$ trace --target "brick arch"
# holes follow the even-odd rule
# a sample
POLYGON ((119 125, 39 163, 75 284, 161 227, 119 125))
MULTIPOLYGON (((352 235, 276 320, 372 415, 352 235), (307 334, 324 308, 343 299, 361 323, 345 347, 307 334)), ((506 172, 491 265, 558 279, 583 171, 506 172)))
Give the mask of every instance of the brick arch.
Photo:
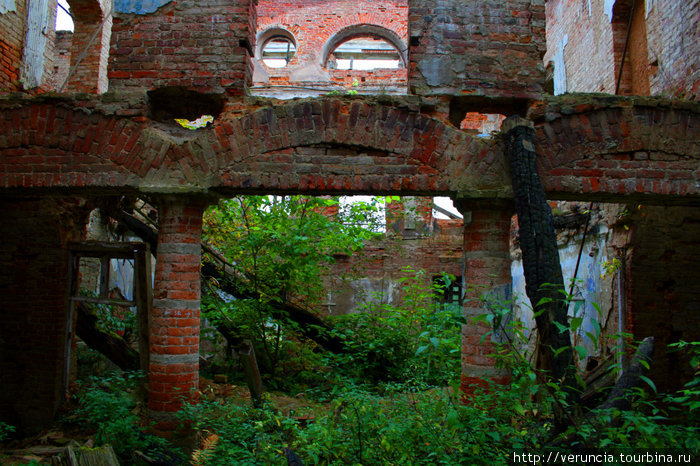
POLYGON ((40 99, 18 106, 6 101, 0 112, 0 189, 53 189, 76 190, 90 188, 95 194, 115 191, 146 191, 196 193, 209 190, 235 192, 252 191, 308 193, 318 191, 367 193, 448 194, 465 190, 504 193, 502 186, 508 182, 500 146, 494 141, 479 140, 443 122, 424 115, 405 104, 385 104, 370 100, 328 97, 287 102, 262 108, 242 116, 223 113, 211 128, 191 132, 138 117, 126 118, 104 113, 97 101, 48 100, 40 99))
POLYGON ((22 189, 75 188, 95 187, 109 189, 139 189, 143 186, 197 184, 198 180, 191 177, 192 171, 184 149, 161 135, 159 131, 148 127, 146 122, 106 115, 96 110, 72 107, 69 102, 49 102, 34 103, 15 107, 3 107, 0 115, 0 188, 22 189))
POLYGON ((265 29, 258 32, 256 39, 256 44, 254 58, 258 60, 262 63, 262 52, 265 45, 270 39, 277 36, 281 36, 287 38, 294 44, 295 48, 297 47, 297 41, 293 33, 285 27, 277 25, 278 26, 270 26, 265 29))
POLYGON ((198 143, 216 152, 217 179, 212 180, 212 185, 225 189, 241 188, 259 191, 269 190, 357 192, 394 192, 436 194, 454 192, 469 184, 473 189, 500 188, 506 179, 507 170, 498 162, 503 158, 494 154, 501 150, 495 142, 479 140, 443 122, 426 116, 406 107, 387 105, 368 100, 327 97, 318 99, 299 100, 262 108, 248 115, 238 118, 221 118, 208 138, 198 143))
POLYGON ((587 198, 620 202, 626 198, 642 198, 666 201, 669 195, 679 196, 676 201, 700 197, 700 103, 672 101, 661 98, 569 95, 551 99, 543 107, 530 112, 536 124, 536 145, 539 158, 539 169, 548 192, 555 198, 587 198))
POLYGON ((355 24, 346 27, 340 30, 328 39, 321 50, 319 66, 326 67, 327 62, 330 55, 338 46, 347 41, 358 37, 373 36, 379 37, 385 40, 395 47, 401 57, 404 67, 408 67, 408 52, 407 43, 403 40, 393 31, 382 26, 371 24, 355 24))

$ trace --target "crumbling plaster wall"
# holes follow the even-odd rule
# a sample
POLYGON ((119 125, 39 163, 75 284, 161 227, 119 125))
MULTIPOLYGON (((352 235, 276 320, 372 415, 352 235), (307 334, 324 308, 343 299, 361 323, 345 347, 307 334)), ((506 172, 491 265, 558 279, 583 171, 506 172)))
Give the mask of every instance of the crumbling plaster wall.
POLYGON ((410 0, 409 5, 409 33, 410 61, 409 80, 410 92, 420 95, 441 95, 482 96, 495 98, 528 99, 537 98, 543 90, 544 76, 542 57, 545 52, 545 0, 513 0, 505 2, 500 0, 410 0))
MULTIPOLYGON (((617 340, 610 338, 603 340, 599 344, 589 336, 598 334, 594 320, 601 328, 602 334, 610 336, 618 332, 617 324, 618 320, 614 291, 613 275, 605 271, 603 264, 612 259, 607 243, 612 233, 603 219, 599 209, 595 208, 590 221, 586 225, 585 214, 581 213, 579 217, 583 220, 576 226, 557 229, 558 250, 567 294, 571 291, 571 299, 568 309, 569 318, 583 318, 581 325, 576 332, 572 332, 572 344, 586 348, 586 356, 577 360, 578 368, 583 371, 593 359, 600 363, 614 352, 617 340), (584 239, 584 229, 588 230, 582 250, 581 243, 584 239), (571 289, 571 283, 575 276, 575 285, 571 289)), ((511 250, 512 261, 511 270, 513 281, 513 294, 516 298, 513 303, 513 318, 525 324, 527 341, 526 349, 530 355, 534 354, 536 340, 535 323, 530 302, 527 297, 523 272, 522 253, 516 243, 511 250)), ((566 203, 567 207, 578 206, 580 211, 586 210, 588 205, 566 203)))

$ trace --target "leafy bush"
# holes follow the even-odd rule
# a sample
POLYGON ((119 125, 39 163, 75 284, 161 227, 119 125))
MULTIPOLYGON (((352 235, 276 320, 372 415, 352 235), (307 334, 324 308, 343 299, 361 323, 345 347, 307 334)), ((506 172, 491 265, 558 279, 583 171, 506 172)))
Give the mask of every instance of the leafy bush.
POLYGON ((0 442, 2 442, 8 438, 16 429, 15 427, 4 422, 0 421, 0 442))
POLYGON ((405 297, 398 305, 382 303, 378 300, 368 303, 361 312, 334 318, 335 332, 344 339, 349 351, 336 357, 336 363, 352 378, 366 383, 389 382, 414 383, 417 387, 430 386, 445 386, 459 375, 460 369, 461 326, 464 322, 461 306, 437 304, 441 293, 454 277, 446 276, 442 285, 426 285, 425 273, 406 268, 401 282, 405 297))
POLYGON ((267 403, 262 409, 237 405, 231 402, 217 402, 203 401, 196 405, 185 405, 178 414, 183 423, 183 427, 187 429, 193 428, 202 435, 204 440, 216 435, 218 439, 211 451, 199 460, 201 464, 214 465, 241 465, 280 464, 284 457, 283 449, 299 428, 295 421, 278 413, 267 403))
POLYGON ((126 373, 122 375, 114 375, 107 377, 93 377, 81 383, 76 396, 78 407, 68 421, 84 423, 83 426, 95 429, 95 445, 111 444, 116 454, 125 462, 135 462, 134 451, 138 450, 146 454, 154 452, 158 454, 166 453, 170 450, 166 441, 162 438, 144 433, 140 428, 141 421, 135 413, 135 409, 137 405, 137 388, 141 375, 137 373, 126 373))

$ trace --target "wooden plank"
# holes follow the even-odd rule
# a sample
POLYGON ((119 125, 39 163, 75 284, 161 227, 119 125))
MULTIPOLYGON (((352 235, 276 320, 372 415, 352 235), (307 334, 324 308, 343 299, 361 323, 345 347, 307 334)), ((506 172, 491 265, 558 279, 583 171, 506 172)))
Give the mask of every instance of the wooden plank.
MULTIPOLYGON (((67 304, 65 324, 63 356, 63 367, 62 382, 60 402, 62 404, 67 398, 70 381, 71 355, 71 349, 73 338, 73 329, 74 303, 70 299, 67 304)), ((78 293, 79 257, 69 252, 68 257, 69 264, 68 265, 69 270, 68 285, 68 296, 72 296, 78 293)))
POLYGON ((145 243, 139 242, 111 242, 89 241, 73 242, 68 244, 68 249, 75 254, 84 257, 102 257, 104 256, 112 258, 133 259, 135 253, 145 249, 145 243))
POLYGON ((100 258, 100 280, 99 289, 100 287, 99 297, 102 299, 107 299, 109 295, 109 287, 110 265, 110 261, 109 257, 104 256, 100 258))
POLYGON ((142 371, 147 372, 149 367, 150 359, 150 325, 152 298, 151 279, 151 254, 147 244, 145 248, 137 252, 135 259, 134 292, 134 298, 137 304, 137 316, 140 362, 140 367, 142 371))
POLYGON ((120 305, 123 306, 134 307, 138 305, 137 301, 122 300, 109 298, 100 298, 81 296, 73 296, 69 299, 74 302, 82 302, 98 304, 120 305))

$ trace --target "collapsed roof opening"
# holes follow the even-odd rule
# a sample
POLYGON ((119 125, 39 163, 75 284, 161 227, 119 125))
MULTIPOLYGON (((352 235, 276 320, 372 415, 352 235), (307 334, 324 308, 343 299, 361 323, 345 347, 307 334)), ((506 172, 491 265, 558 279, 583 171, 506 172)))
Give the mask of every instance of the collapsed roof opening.
POLYGON ((351 70, 394 69, 403 67, 403 63, 399 52, 392 44, 382 37, 374 36, 363 36, 353 38, 344 42, 339 45, 331 52, 326 65, 328 69, 351 70))
POLYGON ((206 94, 192 91, 182 87, 162 87, 148 92, 149 104, 149 117, 154 120, 158 121, 171 123, 175 120, 187 120, 192 121, 211 116, 211 120, 215 119, 221 112, 224 104, 224 100, 223 96, 215 94, 206 94))

